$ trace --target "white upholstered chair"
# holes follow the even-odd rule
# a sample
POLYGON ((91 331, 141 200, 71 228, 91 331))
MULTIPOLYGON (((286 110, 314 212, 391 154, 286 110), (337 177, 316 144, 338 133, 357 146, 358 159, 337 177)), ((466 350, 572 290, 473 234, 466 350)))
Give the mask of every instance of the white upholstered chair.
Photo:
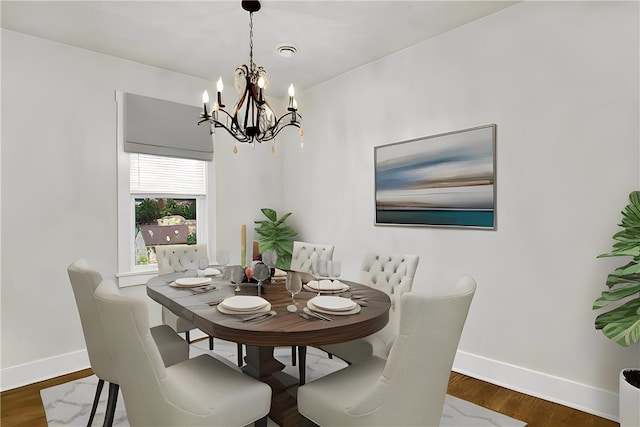
MULTIPOLYGON (((311 243, 299 241, 294 241, 293 246, 290 270, 314 274, 318 273, 315 270, 318 260, 323 260, 327 261, 332 260, 335 246, 311 243)), ((292 346, 292 365, 296 366, 296 347, 298 351, 298 360, 300 384, 304 384, 306 375, 306 346, 292 346)))
MULTIPOLYGON (((196 275, 198 270, 203 270, 208 267, 209 263, 206 244, 200 244, 190 245, 184 244, 176 245, 162 245, 155 248, 159 275, 191 271, 196 275)), ((185 338, 188 344, 191 342, 190 337, 190 331, 197 328, 191 322, 174 314, 170 310, 163 306, 162 309, 162 319, 163 323, 169 326, 179 333, 185 333, 185 338)), ((212 350, 214 345, 213 337, 209 337, 209 349, 212 350)))
POLYGON ((128 421, 132 427, 141 426, 157 427, 168 426, 245 426, 257 421, 265 427, 271 402, 271 390, 268 385, 243 373, 231 364, 206 354, 180 362, 169 367, 164 367, 157 347, 150 335, 147 305, 143 300, 116 294, 112 290, 115 283, 104 280, 95 291, 98 308, 106 333, 108 346, 123 395, 128 421))
MULTIPOLYGON (((89 269, 87 261, 82 258, 69 265, 67 270, 80 318, 91 367, 93 371, 99 380, 88 423, 91 427, 104 382, 109 382, 109 394, 104 426, 112 425, 119 386, 119 382, 108 349, 105 333, 93 293, 103 279, 99 272, 89 269)), ((169 326, 162 325, 151 328, 150 333, 160 350, 165 365, 168 366, 187 359, 189 355, 188 344, 175 333, 169 326)))
POLYGON ((398 330, 400 315, 400 300, 403 294, 411 291, 419 260, 417 255, 377 252, 369 251, 364 254, 360 274, 360 283, 380 290, 388 294, 392 304, 389 314, 389 322, 383 329, 369 336, 348 342, 329 345, 320 347, 325 351, 342 359, 349 363, 356 363, 373 354, 385 359, 388 355, 398 330))
POLYGON ((447 294, 429 295, 406 293, 401 298, 401 316, 398 334, 387 359, 371 356, 356 364, 299 387, 297 398, 299 412, 307 419, 320 426, 439 426, 452 366, 469 308, 476 289, 476 283, 471 277, 465 276, 459 281, 457 289, 447 294))
POLYGON ((334 249, 334 245, 324 245, 298 241, 293 242, 292 258, 290 268, 290 270, 299 271, 314 274, 317 260, 332 260, 334 249))

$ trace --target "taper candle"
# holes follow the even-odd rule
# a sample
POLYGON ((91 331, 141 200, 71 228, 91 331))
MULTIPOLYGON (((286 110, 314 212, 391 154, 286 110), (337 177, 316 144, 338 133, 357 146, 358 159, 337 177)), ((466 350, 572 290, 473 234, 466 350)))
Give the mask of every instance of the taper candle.
POLYGON ((246 224, 242 224, 241 229, 241 264, 243 267, 246 266, 246 224))

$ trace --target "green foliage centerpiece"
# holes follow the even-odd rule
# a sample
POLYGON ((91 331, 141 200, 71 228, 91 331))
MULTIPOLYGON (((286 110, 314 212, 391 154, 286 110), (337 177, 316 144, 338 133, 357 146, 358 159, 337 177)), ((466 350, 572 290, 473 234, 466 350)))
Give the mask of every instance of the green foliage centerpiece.
POLYGON ((595 320, 595 328, 601 330, 606 337, 623 346, 627 346, 640 341, 640 191, 635 191, 629 194, 630 202, 621 213, 623 217, 620 226, 624 228, 612 237, 616 241, 611 252, 600 255, 597 257, 631 256, 632 260, 626 264, 616 269, 607 277, 606 284, 608 290, 602 292, 601 296, 594 301, 593 309, 610 308, 610 310, 597 316, 595 320), (612 302, 621 302, 621 305, 617 304, 612 308, 612 302))
POLYGON ((264 253, 268 250, 275 250, 277 257, 276 268, 284 270, 288 270, 290 267, 293 248, 293 237, 297 236, 297 232, 285 222, 292 213, 286 213, 278 219, 276 211, 269 208, 262 208, 261 211, 268 220, 254 221, 258 226, 254 229, 259 238, 257 239, 260 253, 264 253))

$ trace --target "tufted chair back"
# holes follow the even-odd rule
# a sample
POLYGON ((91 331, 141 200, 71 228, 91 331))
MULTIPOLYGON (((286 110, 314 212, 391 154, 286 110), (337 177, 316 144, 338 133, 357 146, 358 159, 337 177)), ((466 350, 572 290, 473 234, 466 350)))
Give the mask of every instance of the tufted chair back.
POLYGON ((200 244, 192 245, 181 244, 177 245, 166 245, 156 246, 156 254, 158 266, 158 272, 160 275, 191 270, 204 269, 208 267, 209 263, 206 244, 200 244))
MULTIPOLYGON (((400 300, 403 294, 411 291, 420 256, 394 253, 377 252, 369 251, 364 254, 361 269, 360 282, 387 293, 390 297, 392 306, 389 315, 389 323, 377 335, 384 340, 387 352, 389 351, 397 333, 400 316, 400 300)), ((386 356, 384 353, 379 356, 386 356)))
POLYGON ((293 241, 293 246, 292 259, 290 269, 295 271, 299 271, 313 274, 315 273, 314 268, 315 264, 318 259, 327 260, 332 260, 334 249, 334 245, 324 245, 297 241, 293 241))

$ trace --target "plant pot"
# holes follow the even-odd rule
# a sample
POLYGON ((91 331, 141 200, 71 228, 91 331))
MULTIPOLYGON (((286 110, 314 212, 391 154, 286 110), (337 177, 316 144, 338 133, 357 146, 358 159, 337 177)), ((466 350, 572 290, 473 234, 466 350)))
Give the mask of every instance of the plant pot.
POLYGON ((640 369, 625 369, 621 371, 619 379, 619 409, 620 427, 636 427, 640 426, 640 385, 636 383, 631 383, 634 381, 631 377, 635 377, 635 381, 638 381, 638 377, 640 377, 640 369))

